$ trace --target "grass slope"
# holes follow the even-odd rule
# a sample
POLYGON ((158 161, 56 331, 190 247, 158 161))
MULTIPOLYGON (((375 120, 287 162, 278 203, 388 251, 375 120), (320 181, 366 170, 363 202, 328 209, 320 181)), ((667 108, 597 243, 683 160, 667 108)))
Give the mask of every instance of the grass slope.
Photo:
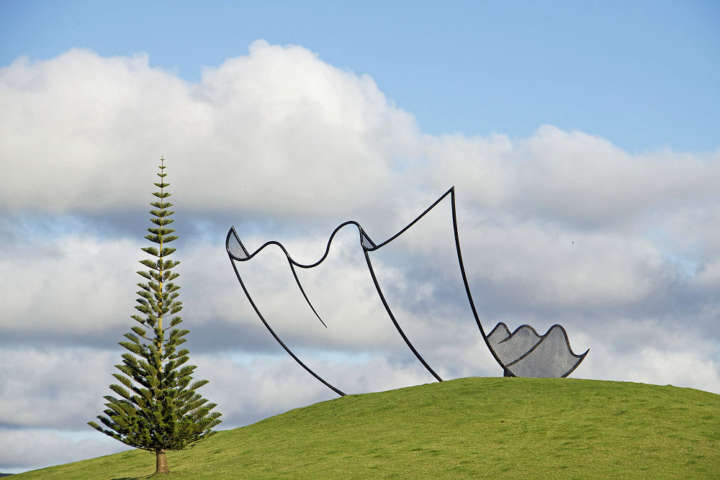
MULTIPOLYGON (((220 433, 191 449, 168 454, 172 473, 162 478, 203 480, 282 478, 333 479, 417 478, 623 478, 717 478, 720 473, 720 395, 690 389, 630 383, 569 379, 469 378, 384 392, 349 396, 296 409, 249 426, 220 433)), ((45 479, 143 479, 154 471, 154 454, 132 451, 16 475, 15 480, 45 479)))

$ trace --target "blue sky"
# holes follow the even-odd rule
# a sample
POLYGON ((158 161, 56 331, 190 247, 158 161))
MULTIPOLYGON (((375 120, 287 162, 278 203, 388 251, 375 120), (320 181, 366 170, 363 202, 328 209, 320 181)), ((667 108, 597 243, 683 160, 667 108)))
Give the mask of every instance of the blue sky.
MULTIPOLYGON (((679 385, 720 393, 720 190, 720 8, 717 2, 448 2, 336 3, 308 2, 28 2, 0 0, 0 305, 0 359, 0 472, 14 472, 114 452, 121 447, 85 425, 101 408, 120 350, 117 343, 129 326, 156 164, 164 154, 177 214, 179 277, 190 349, 200 377, 211 381, 203 394, 220 405, 226 429, 335 396, 294 364, 265 331, 237 285, 224 250, 225 232, 233 224, 250 251, 273 239, 281 239, 298 261, 315 261, 333 228, 346 219, 358 220, 374 240, 386 239, 454 184, 464 261, 481 321, 488 331, 501 320, 512 329, 528 322, 542 334, 555 322, 566 327, 574 351, 592 351, 572 377, 679 385)), ((322 329, 298 296, 284 260, 270 251, 241 267, 267 318, 304 360, 354 394, 431 382, 401 341, 373 290, 355 234, 339 235, 322 272, 302 272, 305 288, 329 325, 322 329)), ((445 378, 501 375, 467 311, 448 228, 449 205, 443 205, 372 259, 398 319, 425 359, 445 378)))
POLYGON ((716 125, 720 124, 720 61, 720 6, 714 1, 457 2, 364 2, 354 5, 319 2, 212 2, 208 5, 187 1, 170 2, 4 1, 0 18, 0 63, 7 64, 22 54, 34 59, 48 59, 72 47, 87 47, 106 57, 147 51, 152 65, 175 71, 184 79, 197 82, 204 66, 217 66, 226 58, 245 53, 250 42, 262 38, 273 44, 300 44, 337 67, 371 75, 386 95, 400 107, 412 112, 424 131, 435 134, 457 132, 472 136, 497 132, 516 137, 527 136, 543 123, 596 134, 634 153, 666 147, 678 151, 707 151, 716 147, 716 125))

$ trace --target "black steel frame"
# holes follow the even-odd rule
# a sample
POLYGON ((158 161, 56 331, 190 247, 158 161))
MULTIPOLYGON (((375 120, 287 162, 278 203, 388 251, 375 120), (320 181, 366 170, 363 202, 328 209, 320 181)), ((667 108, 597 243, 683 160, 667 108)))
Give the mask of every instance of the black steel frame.
MULTIPOLYGON (((489 350, 502 369, 506 376, 514 376, 508 367, 499 358, 489 341, 481 322, 473 299, 463 261, 458 230, 455 197, 455 190, 453 186, 402 229, 384 241, 378 244, 374 242, 359 223, 354 221, 346 221, 337 226, 331 234, 326 245, 325 251, 319 260, 306 264, 295 261, 285 247, 278 241, 268 241, 250 254, 236 233, 235 227, 231 227, 226 236, 226 250, 238 281, 255 312, 273 337, 281 346, 298 364, 319 381, 342 397, 345 393, 325 380, 301 361, 293 351, 285 344, 268 323, 250 294, 234 262, 244 262, 251 259, 268 246, 274 245, 280 248, 286 257, 296 283, 306 302, 323 326, 328 327, 314 307, 301 283, 295 267, 309 269, 318 266, 327 258, 331 244, 338 231, 347 226, 357 227, 360 242, 372 281, 387 313, 393 324, 405 343, 422 365, 439 383, 443 380, 429 365, 408 338, 399 324, 386 299, 374 270, 369 253, 379 249, 398 238, 448 196, 450 197, 455 248, 466 294, 476 324, 489 350), (244 256, 240 257, 233 254, 230 247, 230 242, 233 237, 242 250, 244 256)), ((542 341, 544 337, 521 358, 529 354, 542 341)), ((568 349, 571 349, 564 328, 563 329, 568 349)), ((581 361, 587 352, 579 356, 572 354, 581 361)), ((562 376, 569 375, 579 364, 562 376)))

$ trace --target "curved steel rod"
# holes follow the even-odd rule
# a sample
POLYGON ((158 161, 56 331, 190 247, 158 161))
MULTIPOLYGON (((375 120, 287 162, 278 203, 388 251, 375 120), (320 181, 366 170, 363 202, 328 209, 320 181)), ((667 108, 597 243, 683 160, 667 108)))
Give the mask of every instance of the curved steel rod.
POLYGON ((449 194, 450 194, 453 199, 453 205, 454 203, 454 186, 453 186, 442 195, 432 204, 428 207, 405 227, 395 234, 380 244, 376 246, 373 250, 378 249, 387 244, 391 242, 400 236, 434 208, 436 206, 449 194))
MULTIPOLYGON (((275 339, 298 364, 319 381, 339 395, 344 397, 345 393, 329 383, 317 374, 300 360, 294 353, 280 338, 274 331, 268 323, 253 300, 246 287, 239 273, 235 264, 231 258, 231 264, 238 280, 245 294, 252 306, 255 312, 268 330, 275 339)), ((228 237, 226 237, 226 246, 230 235, 232 233, 239 242, 237 235, 233 227, 228 233, 228 237)))
POLYGON ((438 382, 442 382, 442 378, 434 371, 415 348, 399 325, 388 304, 377 279, 369 257, 368 250, 364 249, 364 254, 373 282, 385 308, 390 318, 400 335, 412 352, 425 368, 435 377, 438 382))
MULTIPOLYGON (((231 260, 242 261, 247 261, 253 257, 266 247, 270 245, 276 245, 282 250, 285 255, 294 278, 297 285, 307 303, 315 315, 324 327, 327 328, 326 324, 319 315, 312 303, 310 301, 300 281, 295 268, 295 265, 304 266, 295 262, 294 262, 285 248, 281 243, 274 241, 268 242, 258 249, 251 255, 250 255, 234 229, 232 226, 226 237, 226 251, 231 259, 231 260), (242 258, 238 257, 232 253, 229 245, 231 234, 242 250, 244 255, 242 258)), ((322 262, 323 258, 318 263, 322 262)))
POLYGON ((570 369, 564 374, 560 378, 564 378, 570 375, 582 362, 586 356, 589 352, 590 348, 588 348, 580 357, 577 363, 570 369))
POLYGON ((508 370, 497 354, 489 341, 480 321, 472 296, 462 257, 462 254, 460 245, 456 211, 454 186, 450 188, 451 200, 451 206, 453 229, 457 257, 466 293, 471 309, 474 318, 486 345, 497 362, 505 372, 508 370))
MULTIPOLYGON (((229 236, 226 239, 226 249, 231 258, 238 261, 246 261, 251 259, 267 247, 273 245, 278 246, 283 252, 291 263, 296 266, 303 268, 312 268, 322 263, 326 258, 329 252, 330 247, 335 236, 343 227, 350 225, 355 226, 358 230, 364 234, 364 231, 360 225, 360 224, 354 221, 346 221, 337 226, 333 231, 328 239, 324 253, 317 261, 306 264, 296 261, 289 253, 282 243, 274 240, 265 243, 250 254, 247 251, 245 247, 235 233, 235 239, 240 245, 246 256, 242 258, 233 255, 229 248, 228 244, 229 236)), ((230 229, 234 231, 234 226, 230 229)))
POLYGON ((313 305, 310 301, 299 279, 293 263, 288 259, 288 262, 294 278, 298 287, 307 303, 310 307, 315 315, 325 328, 327 328, 327 326, 317 312, 313 305))

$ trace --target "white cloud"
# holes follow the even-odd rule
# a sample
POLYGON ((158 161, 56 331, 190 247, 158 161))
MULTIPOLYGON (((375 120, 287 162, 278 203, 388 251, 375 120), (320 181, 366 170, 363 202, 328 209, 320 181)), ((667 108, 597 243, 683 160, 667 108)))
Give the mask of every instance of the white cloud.
POLYGON ((0 320, 0 329, 18 334, 42 333, 46 335, 66 335, 79 337, 127 324, 131 313, 131 302, 134 298, 134 286, 139 278, 134 272, 142 268, 139 264, 140 243, 122 239, 102 240, 96 237, 71 235, 43 238, 25 238, 22 245, 6 245, 6 254, 0 257, 0 273, 3 279, 0 297, 4 314, 0 320))
POLYGON ((332 67, 304 48, 271 46, 261 40, 251 45, 249 55, 228 60, 219 67, 206 69, 199 84, 188 84, 169 73, 150 67, 147 56, 104 58, 86 50, 72 50, 56 58, 32 63, 23 58, 0 71, 0 102, 8 106, 0 115, 0 154, 6 184, 0 195, 0 203, 7 212, 20 210, 96 212, 142 206, 148 197, 143 183, 137 181, 139 171, 149 179, 160 154, 168 156, 170 181, 181 192, 183 208, 227 209, 289 215, 342 211, 349 205, 363 205, 391 182, 393 157, 406 152, 416 135, 413 117, 390 105, 369 76, 360 76, 332 67))
POLYGON ((562 221, 582 226, 590 225, 605 228, 631 221, 636 222, 645 220, 643 216, 662 213, 690 205, 706 207, 710 204, 717 205, 718 200, 715 186, 720 178, 720 152, 696 155, 664 151, 633 155, 625 152, 604 139, 581 132, 569 132, 547 125, 540 127, 530 138, 513 141, 500 135, 483 138, 469 138, 461 136, 426 137, 425 149, 428 159, 428 176, 436 182, 440 180, 457 185, 463 202, 471 202, 477 208, 509 211, 522 215, 562 221))
POLYGON ((502 209, 585 224, 613 223, 690 203, 717 201, 714 187, 720 177, 720 154, 694 155, 664 151, 632 156, 601 138, 579 132, 567 132, 545 125, 529 138, 513 141, 501 135, 483 138, 454 135, 434 137, 420 134, 411 115, 391 105, 371 78, 335 68, 300 46, 279 47, 259 41, 251 45, 248 55, 229 59, 217 68, 207 68, 198 84, 189 84, 172 74, 149 66, 147 56, 105 58, 84 50, 72 50, 54 59, 32 62, 23 58, 0 70, 0 99, 6 107, 0 115, 0 157, 6 181, 0 196, 4 211, 99 212, 143 206, 147 200, 145 184, 137 180, 140 171, 149 179, 160 154, 168 156, 171 180, 183 209, 224 210, 283 217, 324 214, 339 215, 380 210, 390 202, 404 204, 401 198, 392 198, 391 189, 399 186, 402 197, 416 197, 418 189, 438 192, 455 183, 463 201, 481 208, 502 209))
POLYGON ((112 365, 120 360, 120 356, 108 351, 99 351, 80 348, 43 349, 27 348, 2 348, 3 368, 0 372, 0 424, 15 427, 57 428, 61 429, 80 430, 102 410, 102 392, 112 379, 107 373, 112 365))
POLYGON ((576 375, 585 378, 631 381, 664 385, 669 384, 677 386, 695 388, 720 394, 720 350, 716 340, 691 329, 690 325, 677 322, 669 325, 654 320, 624 321, 607 321, 588 335, 586 341, 591 343, 591 351, 576 375))
POLYGON ((505 291, 514 292, 534 305, 591 309, 599 307, 628 305, 645 299, 661 286, 668 266, 663 263, 662 255, 655 246, 641 238, 614 234, 574 232, 531 223, 514 222, 509 225, 478 225, 465 236, 464 241, 471 246, 472 257, 471 272, 483 282, 488 282, 505 291))
POLYGON ((5 473, 18 473, 24 471, 110 454, 129 448, 120 443, 113 440, 100 438, 87 432, 60 432, 53 430, 41 429, 16 430, 0 428, 0 470, 5 473))

